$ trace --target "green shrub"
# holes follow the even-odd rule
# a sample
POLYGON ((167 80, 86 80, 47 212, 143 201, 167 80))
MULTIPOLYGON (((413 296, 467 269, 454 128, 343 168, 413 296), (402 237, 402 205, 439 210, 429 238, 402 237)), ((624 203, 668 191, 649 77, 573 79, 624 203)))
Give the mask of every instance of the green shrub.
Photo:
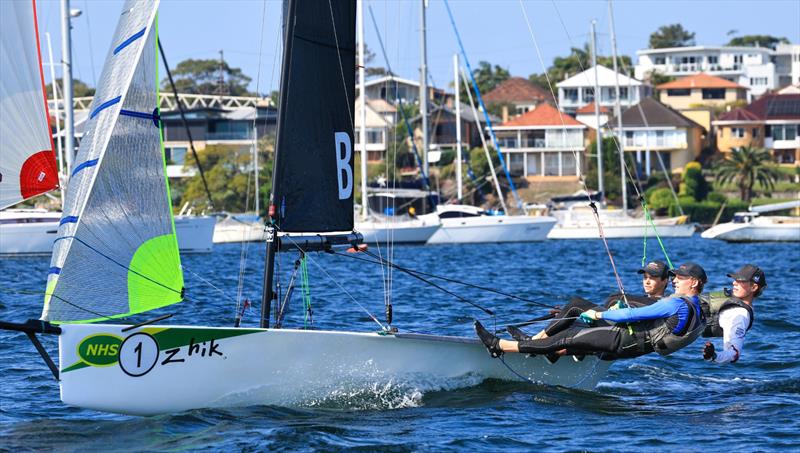
POLYGON ((679 195, 686 196, 691 196, 695 201, 700 201, 705 199, 710 189, 708 184, 702 174, 702 170, 701 165, 697 162, 690 162, 685 167, 679 189, 679 195))
POLYGON ((668 188, 652 188, 656 190, 648 190, 646 193, 646 199, 648 202, 648 206, 656 212, 656 215, 664 215, 670 206, 675 203, 671 190, 668 188))
POLYGON ((707 200, 715 202, 721 204, 727 201, 727 197, 723 194, 718 192, 712 192, 708 194, 707 200))
MULTIPOLYGON (((703 224, 712 224, 714 221, 722 205, 721 203, 709 200, 700 202, 693 200, 688 197, 680 197, 681 205, 686 215, 688 215, 691 221, 703 224)), ((727 222, 732 220, 734 213, 748 210, 748 203, 736 200, 734 201, 729 201, 720 217, 719 222, 727 222)), ((681 215, 677 205, 673 203, 669 207, 669 215, 674 216, 681 215)))

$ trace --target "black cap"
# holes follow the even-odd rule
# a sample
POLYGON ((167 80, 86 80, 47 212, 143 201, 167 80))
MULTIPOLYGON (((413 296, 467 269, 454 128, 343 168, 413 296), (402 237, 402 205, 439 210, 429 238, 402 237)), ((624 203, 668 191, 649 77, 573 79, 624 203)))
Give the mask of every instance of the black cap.
POLYGON ((667 266, 664 262, 656 260, 650 262, 645 266, 637 271, 638 274, 647 274, 658 278, 663 279, 667 278, 668 274, 668 270, 667 266))
POLYGON ((764 272, 758 267, 754 265, 748 264, 742 267, 736 272, 727 274, 727 276, 738 281, 749 281, 757 284, 762 288, 766 287, 766 281, 764 272))
POLYGON ((695 263, 689 262, 682 264, 676 269, 669 270, 671 275, 686 276, 698 279, 704 284, 707 282, 707 277, 705 272, 703 268, 699 265, 695 263))

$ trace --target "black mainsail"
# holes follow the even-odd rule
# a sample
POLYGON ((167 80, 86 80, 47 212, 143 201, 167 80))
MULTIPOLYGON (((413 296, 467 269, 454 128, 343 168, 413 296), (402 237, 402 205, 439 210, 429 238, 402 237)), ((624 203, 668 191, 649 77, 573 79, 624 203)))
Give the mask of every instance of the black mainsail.
POLYGON ((285 17, 285 43, 281 79, 278 127, 272 191, 270 199, 270 215, 277 229, 284 232, 320 232, 353 231, 353 142, 353 113, 355 97, 355 28, 356 1, 315 1, 289 0, 285 17))
POLYGON ((262 300, 261 327, 268 327, 271 302, 273 298, 273 271, 275 256, 280 241, 278 233, 313 233, 352 232, 354 225, 353 196, 355 186, 353 161, 356 51, 355 46, 356 24, 356 0, 317 1, 313 0, 288 0, 284 5, 284 49, 281 76, 278 128, 274 161, 272 189, 269 202, 269 234, 262 300))

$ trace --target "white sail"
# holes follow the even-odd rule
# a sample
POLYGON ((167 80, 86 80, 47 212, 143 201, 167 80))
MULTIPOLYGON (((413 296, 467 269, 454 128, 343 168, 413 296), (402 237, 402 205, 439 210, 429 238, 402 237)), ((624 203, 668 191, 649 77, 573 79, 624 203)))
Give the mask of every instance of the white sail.
POLYGON ((29 198, 50 191, 58 186, 58 177, 45 93, 34 0, 28 1, 4 1, 0 2, 0 73, 0 210, 29 198))
POLYGON ((183 280, 166 179, 166 172, 157 117, 157 1, 130 0, 125 3, 91 108, 89 122, 71 173, 63 214, 54 246, 48 278, 42 319, 57 322, 94 321, 128 315, 179 302, 182 295, 183 280))

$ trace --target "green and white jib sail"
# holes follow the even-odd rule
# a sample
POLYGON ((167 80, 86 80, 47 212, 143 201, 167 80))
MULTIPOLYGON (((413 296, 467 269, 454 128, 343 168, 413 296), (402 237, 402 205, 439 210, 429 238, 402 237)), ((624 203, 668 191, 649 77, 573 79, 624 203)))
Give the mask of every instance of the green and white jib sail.
POLYGON ((63 214, 54 245, 47 283, 42 319, 54 322, 93 322, 143 312, 178 302, 182 299, 183 278, 173 220, 158 118, 157 13, 158 1, 128 0, 124 6, 91 108, 88 123, 70 176, 63 214))

